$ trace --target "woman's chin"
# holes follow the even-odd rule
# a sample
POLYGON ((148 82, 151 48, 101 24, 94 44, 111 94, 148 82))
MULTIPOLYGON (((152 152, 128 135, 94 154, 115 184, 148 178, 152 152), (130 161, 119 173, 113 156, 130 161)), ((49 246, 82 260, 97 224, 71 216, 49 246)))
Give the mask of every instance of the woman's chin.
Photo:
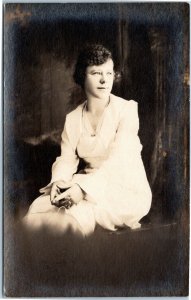
POLYGON ((96 94, 96 98, 98 98, 102 100, 103 99, 108 99, 108 98, 110 95, 110 91, 106 90, 99 90, 98 94, 97 92, 96 94))

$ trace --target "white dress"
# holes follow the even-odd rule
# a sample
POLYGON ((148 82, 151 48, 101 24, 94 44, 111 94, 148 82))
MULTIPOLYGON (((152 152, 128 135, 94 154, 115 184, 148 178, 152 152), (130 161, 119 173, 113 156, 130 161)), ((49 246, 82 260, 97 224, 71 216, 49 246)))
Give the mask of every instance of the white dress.
POLYGON ((142 160, 141 155, 142 146, 138 136, 139 122, 137 108, 137 104, 134 100, 127 101, 111 94, 109 104, 105 109, 102 117, 98 125, 95 136, 93 133, 91 126, 86 115, 85 102, 77 107, 74 111, 67 115, 61 142, 61 156, 57 158, 52 167, 52 178, 50 183, 39 191, 45 193, 33 202, 29 209, 28 214, 33 213, 57 211, 58 209, 50 204, 50 188, 52 183, 58 180, 63 180, 71 186, 76 183, 82 188, 85 193, 84 199, 76 205, 65 211, 65 213, 75 218, 80 225, 83 234, 88 235, 94 232, 96 222, 105 229, 116 230, 116 226, 130 226, 132 229, 140 227, 139 220, 149 212, 152 197, 142 160), (79 159, 83 159, 86 165, 85 169, 76 174, 77 168, 79 163, 79 159))

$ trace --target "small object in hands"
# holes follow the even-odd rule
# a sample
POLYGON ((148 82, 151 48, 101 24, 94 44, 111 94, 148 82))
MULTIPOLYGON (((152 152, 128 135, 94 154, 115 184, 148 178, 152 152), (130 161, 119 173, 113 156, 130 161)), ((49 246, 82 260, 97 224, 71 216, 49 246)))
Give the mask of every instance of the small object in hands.
POLYGON ((67 198, 65 198, 60 200, 59 201, 59 207, 61 207, 61 206, 66 208, 67 209, 68 209, 74 205, 72 204, 74 204, 72 200, 67 198))
POLYGON ((61 199, 56 203, 53 204, 58 207, 63 207, 67 209, 69 209, 74 204, 72 200, 70 195, 67 195, 65 198, 61 199))

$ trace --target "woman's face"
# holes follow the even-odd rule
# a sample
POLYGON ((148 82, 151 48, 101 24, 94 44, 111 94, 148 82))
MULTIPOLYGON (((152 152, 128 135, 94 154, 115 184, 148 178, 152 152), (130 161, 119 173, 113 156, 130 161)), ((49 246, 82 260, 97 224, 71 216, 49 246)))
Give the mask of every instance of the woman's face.
POLYGON ((88 66, 86 70, 86 74, 84 86, 84 89, 87 96, 102 99, 108 98, 112 89, 114 77, 114 71, 113 69, 114 65, 112 59, 108 59, 105 63, 100 65, 88 66))

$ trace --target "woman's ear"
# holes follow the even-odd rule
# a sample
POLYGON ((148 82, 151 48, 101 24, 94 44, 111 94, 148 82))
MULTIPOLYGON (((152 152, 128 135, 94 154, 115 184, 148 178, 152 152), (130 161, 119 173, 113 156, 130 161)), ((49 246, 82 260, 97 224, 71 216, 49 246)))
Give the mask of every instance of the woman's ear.
POLYGON ((120 82, 122 78, 122 73, 118 71, 114 71, 114 82, 120 82))

